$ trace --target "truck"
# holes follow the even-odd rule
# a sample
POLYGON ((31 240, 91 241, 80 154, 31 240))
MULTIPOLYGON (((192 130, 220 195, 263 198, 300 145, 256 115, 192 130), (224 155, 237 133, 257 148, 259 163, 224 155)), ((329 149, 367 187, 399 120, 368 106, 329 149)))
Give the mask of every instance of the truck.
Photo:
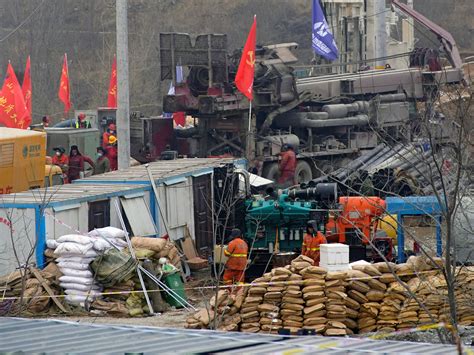
POLYGON ((28 130, 0 127, 0 194, 7 194, 43 187, 45 178, 46 133, 28 130))
POLYGON ((206 34, 194 36, 184 33, 160 33, 161 80, 171 80, 175 88, 174 94, 163 96, 163 112, 182 112, 194 118, 195 124, 193 128, 176 130, 176 137, 187 142, 188 155, 202 157, 225 155, 245 156, 251 164, 261 166, 261 176, 274 180, 278 172, 278 154, 283 144, 293 145, 297 153, 296 182, 308 181, 347 163, 364 150, 374 149, 383 140, 391 143, 412 141, 417 133, 416 106, 418 102, 432 100, 437 96, 437 85, 465 83, 460 56, 453 38, 450 34, 415 11, 394 0, 392 4, 437 35, 451 66, 442 68, 440 58, 430 58, 430 65, 425 65, 425 57, 420 59, 420 54, 427 51, 414 51, 410 67, 401 69, 366 70, 353 73, 336 74, 299 78, 292 66, 299 61, 294 53, 298 43, 286 43, 257 46, 255 53, 254 95, 252 103, 236 89, 234 81, 241 54, 239 49, 228 55, 226 34, 206 34), (184 72, 184 80, 177 81, 176 67, 184 72))

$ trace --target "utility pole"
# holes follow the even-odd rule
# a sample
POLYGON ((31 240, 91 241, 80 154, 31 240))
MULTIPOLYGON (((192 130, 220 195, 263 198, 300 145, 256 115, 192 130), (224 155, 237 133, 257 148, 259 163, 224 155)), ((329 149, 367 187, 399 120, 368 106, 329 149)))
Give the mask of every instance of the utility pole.
MULTIPOLYGON (((375 58, 386 57, 387 55, 387 43, 386 20, 386 0, 375 0, 374 5, 375 27, 375 58)), ((377 61, 376 66, 380 68, 384 66, 386 61, 387 60, 383 59, 377 61)))
POLYGON ((128 168, 130 163, 130 135, 129 100, 129 75, 128 52, 128 0, 116 0, 116 31, 117 35, 116 44, 117 51, 116 55, 117 61, 117 86, 118 94, 116 118, 118 141, 118 168, 123 169, 128 168))

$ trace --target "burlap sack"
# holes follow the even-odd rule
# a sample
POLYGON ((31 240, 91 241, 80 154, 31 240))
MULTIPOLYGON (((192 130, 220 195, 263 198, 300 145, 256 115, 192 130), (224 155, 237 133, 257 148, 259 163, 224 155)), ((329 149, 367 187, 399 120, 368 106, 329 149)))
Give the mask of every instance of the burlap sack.
POLYGON ((380 326, 396 326, 399 322, 395 320, 377 320, 377 325, 380 326))
POLYGON ((308 286, 325 286, 326 284, 325 280, 323 279, 305 279, 304 281, 303 279, 303 284, 305 287, 308 286))
POLYGON ((304 326, 308 326, 322 324, 326 324, 327 322, 327 318, 323 317, 313 317, 309 318, 305 318, 303 322, 304 326))
POLYGON ((395 270, 396 268, 396 274, 400 276, 409 275, 413 275, 414 273, 414 271, 413 266, 405 263, 403 264, 397 264, 395 270))
POLYGON ((341 322, 332 320, 330 320, 327 322, 327 326, 331 328, 345 329, 346 327, 346 325, 341 322))
POLYGON ((208 310, 204 308, 202 309, 201 309, 196 313, 193 316, 196 320, 200 322, 206 326, 209 325, 210 321, 214 319, 215 315, 215 314, 212 310, 208 310))
POLYGON ((290 289, 287 288, 287 290, 283 292, 283 296, 286 297, 300 297, 302 296, 302 292, 300 290, 296 290, 290 289))
POLYGON ((247 296, 244 301, 244 304, 260 303, 262 301, 263 297, 261 296, 247 296))
POLYGON ((362 304, 365 303, 369 302, 368 301, 367 297, 363 294, 355 290, 349 290, 347 293, 349 297, 350 297, 354 300, 362 304))
POLYGON ((301 328, 303 326, 303 322, 299 322, 291 320, 285 320, 283 323, 284 326, 287 327, 301 328))
POLYGON ((231 324, 225 325, 221 325, 217 327, 217 330, 222 331, 229 332, 233 331, 237 331, 239 327, 238 324, 233 323, 231 324))
POLYGON ((371 276, 381 276, 382 273, 375 267, 372 265, 353 265, 352 268, 354 270, 358 270, 363 272, 371 276))
POLYGON ((164 248, 168 241, 166 239, 162 238, 137 237, 132 237, 131 242, 133 247, 139 249, 147 249, 152 250, 156 252, 159 252, 164 248))
POLYGON ((272 275, 276 276, 281 275, 289 276, 293 273, 290 270, 283 267, 278 267, 280 268, 275 268, 271 271, 272 275))
POLYGON ((324 303, 320 303, 312 306, 309 306, 304 308, 304 314, 309 314, 316 311, 321 311, 319 310, 325 309, 325 305, 324 303))
POLYGON ((348 297, 344 299, 344 302, 347 307, 352 309, 357 310, 360 308, 360 303, 353 299, 354 298, 349 297, 350 295, 348 291, 348 297))
POLYGON ((285 309, 281 309, 280 312, 280 313, 282 316, 291 315, 298 315, 298 316, 302 314, 302 310, 285 309))
POLYGON ((322 285, 313 285, 311 286, 307 286, 302 289, 302 292, 305 293, 317 292, 324 291, 325 287, 322 285))
POLYGON ((383 326, 384 327, 380 327, 376 330, 379 332, 387 333, 391 333, 396 331, 396 328, 395 327, 383 326))
POLYGON ((346 325, 347 328, 353 329, 353 330, 358 328, 358 324, 357 324, 356 320, 352 319, 348 317, 341 321, 346 325))
POLYGON ((372 279, 368 281, 368 284, 372 289, 381 291, 385 291, 387 288, 386 284, 383 283, 375 279, 372 279))
POLYGON ((270 282, 273 283, 277 283, 277 285, 281 285, 285 284, 282 282, 287 280, 289 275, 285 274, 283 275, 276 275, 271 277, 270 282))
POLYGON ((216 295, 212 296, 210 300, 210 305, 213 307, 218 307, 223 304, 230 305, 233 303, 233 299, 230 299, 229 296, 230 292, 226 289, 224 290, 219 290, 216 298, 216 295))
POLYGON ((403 312, 403 310, 399 315, 399 319, 405 320, 406 319, 413 318, 417 318, 418 314, 416 311, 408 311, 403 312))
POLYGON ((306 306, 309 307, 313 306, 318 304, 327 302, 327 297, 320 297, 322 298, 318 298, 310 299, 306 300, 306 306))
POLYGON ((344 300, 347 296, 347 294, 343 292, 339 291, 334 291, 336 292, 327 292, 326 295, 328 298, 329 299, 333 299, 344 300))
POLYGON ((267 292, 281 292, 285 290, 287 288, 284 286, 270 286, 268 287, 267 288, 267 292))
POLYGON ((313 259, 312 259, 308 257, 303 255, 299 255, 298 257, 292 260, 292 264, 294 262, 301 262, 301 261, 310 263, 312 265, 314 263, 313 259))
POLYGON ((339 280, 330 280, 325 282, 325 286, 329 288, 332 287, 342 286, 346 286, 347 284, 348 283, 343 280, 337 279, 339 280))
POLYGON ((290 285, 286 286, 286 287, 284 291, 296 291, 300 292, 301 288, 300 286, 296 285, 290 285))
POLYGON ((359 318, 357 322, 359 329, 360 329, 375 325, 376 323, 376 319, 374 318, 370 318, 366 317, 368 318, 359 318))
POLYGON ((247 313, 255 311, 259 310, 258 309, 258 304, 252 304, 254 305, 246 306, 242 306, 241 310, 240 308, 240 313, 247 313))
POLYGON ((283 321, 288 320, 299 322, 303 322, 304 318, 302 316, 294 315, 282 315, 281 318, 283 321))
POLYGON ((326 306, 327 311, 334 312, 346 312, 347 307, 346 306, 338 305, 328 305, 330 306, 326 306))
POLYGON ((396 264, 391 262, 385 263, 387 262, 377 262, 379 263, 374 263, 373 266, 377 268, 381 273, 391 273, 391 269, 395 271, 396 264))
POLYGON ((298 272, 312 265, 313 264, 308 262, 302 261, 292 261, 291 265, 293 269, 297 272, 298 272))
POLYGON ((326 329, 324 333, 325 336, 343 336, 347 335, 346 329, 332 328, 328 328, 330 329, 326 329))
POLYGON ((282 303, 281 308, 282 309, 288 309, 292 310, 301 311, 304 309, 304 306, 300 304, 288 303, 284 302, 286 303, 282 303))
POLYGON ((348 307, 346 307, 346 316, 352 319, 357 319, 358 317, 359 312, 358 311, 348 307))
POLYGON ((370 291, 371 288, 364 282, 363 282, 355 280, 353 281, 349 281, 349 283, 348 287, 364 294, 370 291))
POLYGON ((266 303, 264 303, 257 306, 257 310, 260 312, 277 312, 279 311, 279 307, 278 306, 266 303))
POLYGON ((314 279, 324 280, 325 279, 325 275, 309 273, 307 273, 303 275, 303 280, 314 279))
POLYGON ((379 281, 385 284, 389 284, 397 281, 395 276, 393 274, 389 273, 384 273, 379 279, 379 281))
POLYGON ((374 331, 378 328, 377 327, 376 325, 370 325, 372 326, 368 326, 363 328, 359 327, 359 329, 358 333, 360 334, 369 333, 374 331))
POLYGON ((366 313, 370 315, 372 317, 377 317, 377 316, 379 313, 379 309, 376 307, 375 307, 368 303, 361 305, 360 313, 366 313))
POLYGON ((281 299, 282 295, 282 293, 280 292, 268 292, 264 295, 263 299, 266 300, 277 299, 281 299))
POLYGON ((294 281, 302 280, 302 276, 298 274, 292 273, 289 278, 289 280, 294 281))
POLYGON ((369 301, 376 301, 378 302, 383 300, 384 296, 384 292, 376 290, 372 290, 367 293, 366 296, 367 297, 369 301))
POLYGON ((254 317, 248 318, 244 320, 241 321, 245 322, 244 321, 248 323, 253 323, 257 322, 257 324, 260 320, 261 318, 260 316, 256 316, 254 317))
POLYGON ((264 287, 250 287, 248 291, 248 295, 253 296, 261 296, 268 291, 267 290, 265 287, 264 287))
POLYGON ((398 319, 398 313, 390 312, 383 312, 385 313, 380 312, 378 316, 378 320, 383 321, 392 321, 398 319))
POLYGON ((342 286, 335 286, 331 287, 326 287, 325 291, 327 292, 325 293, 334 292, 344 292, 346 291, 346 287, 342 286))
POLYGON ((297 304, 304 305, 305 303, 305 302, 302 298, 292 297, 288 297, 284 296, 282 299, 282 302, 285 303, 297 304))
POLYGON ((257 311, 250 311, 252 312, 245 313, 241 313, 241 316, 242 320, 247 320, 254 317, 259 317, 259 312, 257 311))
POLYGON ((261 326, 262 325, 266 325, 281 326, 283 323, 281 319, 273 318, 275 319, 267 318, 261 318, 259 322, 261 326))
POLYGON ((347 279, 351 280, 352 279, 358 280, 359 281, 363 281, 367 280, 372 277, 362 271, 353 269, 351 270, 346 270, 347 279))
POLYGON ((347 276, 346 272, 344 271, 335 271, 331 272, 328 272, 326 275, 326 280, 345 280, 347 276))
POLYGON ((261 330, 264 332, 274 331, 278 331, 281 327, 280 325, 271 325, 263 324, 265 325, 261 325, 261 330))
POLYGON ((315 291, 317 292, 313 292, 305 293, 303 295, 303 299, 306 300, 315 299, 319 299, 325 296, 325 292, 323 291, 315 291))
POLYGON ((254 327, 242 328, 241 326, 241 330, 244 332, 249 333, 258 333, 260 331, 260 327, 254 327))
POLYGON ((286 287, 291 286, 302 286, 304 284, 304 280, 289 280, 284 283, 288 286, 286 287))

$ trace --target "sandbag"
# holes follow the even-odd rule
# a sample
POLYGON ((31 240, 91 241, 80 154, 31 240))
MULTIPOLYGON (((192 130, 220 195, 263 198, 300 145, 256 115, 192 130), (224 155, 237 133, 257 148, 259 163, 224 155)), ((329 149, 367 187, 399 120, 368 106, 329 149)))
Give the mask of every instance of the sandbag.
POLYGON ((56 255, 63 256, 71 255, 74 256, 79 256, 83 255, 85 256, 87 252, 91 250, 91 249, 93 245, 90 241, 88 244, 83 244, 72 242, 61 242, 57 247, 54 252, 56 255))
POLYGON ((68 261, 63 261, 56 264, 61 268, 65 268, 79 270, 89 270, 89 263, 68 261))
POLYGON ((92 285, 94 281, 92 278, 77 277, 71 276, 62 276, 58 279, 63 283, 70 283, 88 285, 92 285))
POLYGON ((93 290, 100 291, 100 286, 92 284, 87 285, 83 284, 68 282, 60 282, 60 287, 62 287, 64 289, 68 289, 82 291, 86 291, 93 290))
POLYGON ((60 270, 63 275, 77 277, 88 278, 92 278, 93 276, 92 272, 88 270, 80 270, 63 267, 60 270))
POLYGON ((369 301, 382 301, 384 297, 384 292, 376 290, 370 290, 366 295, 369 301))
POLYGON ((68 262, 80 263, 89 265, 95 258, 94 257, 76 256, 60 256, 62 257, 58 257, 56 260, 57 263, 68 262))
POLYGON ((64 235, 58 238, 57 241, 60 245, 60 243, 70 242, 85 245, 91 244, 93 242, 89 236, 85 236, 76 234, 67 234, 69 235, 64 235))
POLYGON ((88 233, 89 236, 94 237, 102 237, 100 236, 107 238, 125 238, 126 236, 126 232, 118 228, 110 226, 106 226, 108 227, 98 228, 93 230, 88 233))
POLYGON ((132 246, 135 248, 148 249, 152 250, 156 252, 159 252, 164 248, 168 241, 167 240, 163 238, 143 237, 133 237, 131 240, 132 246))
POLYGON ((52 249, 56 249, 59 244, 56 240, 52 239, 48 239, 47 238, 46 243, 47 248, 52 249))
POLYGON ((96 280, 106 287, 110 287, 131 277, 137 266, 137 261, 133 259, 130 255, 121 252, 115 249, 110 249, 91 263, 91 267, 95 274, 96 280))

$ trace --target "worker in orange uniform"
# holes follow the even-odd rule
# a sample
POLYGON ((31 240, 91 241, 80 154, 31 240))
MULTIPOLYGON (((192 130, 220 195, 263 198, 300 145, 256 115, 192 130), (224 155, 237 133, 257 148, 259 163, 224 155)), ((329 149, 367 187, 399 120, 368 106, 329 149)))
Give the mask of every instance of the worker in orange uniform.
POLYGON ((236 228, 232 230, 230 237, 232 239, 224 253, 228 258, 228 259, 225 265, 225 269, 223 277, 224 284, 234 284, 243 283, 245 275, 245 270, 247 265, 248 247, 247 243, 243 240, 240 229, 236 228))
POLYGON ((104 150, 109 143, 109 138, 111 135, 116 136, 116 126, 114 123, 110 123, 108 126, 107 130, 103 133, 102 138, 102 145, 104 148, 104 150))
POLYGON ((107 156, 110 162, 110 170, 113 171, 118 169, 118 156, 117 139, 115 136, 111 135, 109 139, 108 145, 106 146, 107 156))
POLYGON ((55 153, 55 154, 52 159, 52 164, 60 167, 63 173, 63 179, 64 183, 69 183, 68 178, 69 163, 69 159, 67 155, 65 153, 65 148, 61 146, 59 146, 52 149, 55 153))
POLYGON ((302 255, 306 256, 310 258, 314 261, 313 265, 319 266, 320 258, 320 245, 328 243, 323 233, 317 230, 317 224, 315 220, 311 220, 307 222, 307 230, 304 236, 302 247, 302 255))
POLYGON ((279 170, 280 174, 279 176, 278 183, 281 187, 288 187, 295 184, 296 157, 295 153, 292 146, 287 144, 282 144, 281 151, 280 155, 281 159, 279 166, 279 170))

